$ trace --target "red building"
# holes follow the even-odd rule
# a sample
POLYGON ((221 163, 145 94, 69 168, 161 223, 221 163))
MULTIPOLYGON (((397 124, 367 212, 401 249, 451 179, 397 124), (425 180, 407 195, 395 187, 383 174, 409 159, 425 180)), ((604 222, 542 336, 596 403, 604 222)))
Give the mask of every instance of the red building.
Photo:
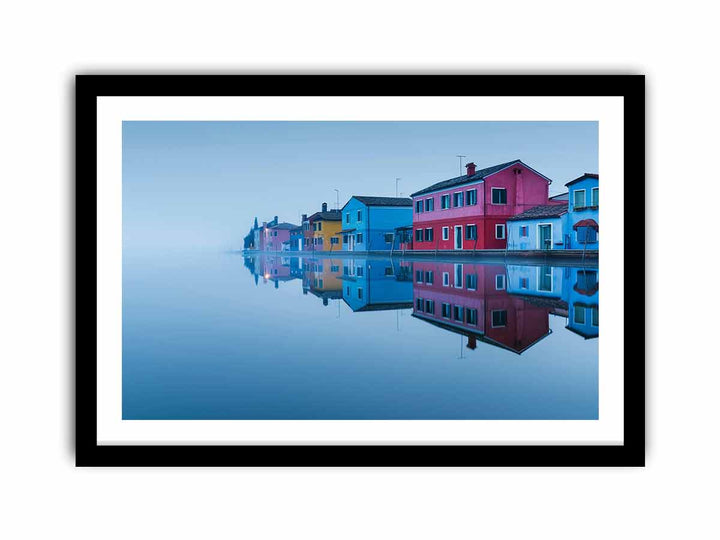
POLYGON ((548 191, 551 180, 518 160, 478 170, 473 162, 466 164, 467 174, 439 182, 412 194, 413 204, 413 250, 446 250, 504 249, 506 245, 506 219, 536 206, 548 204, 548 191))

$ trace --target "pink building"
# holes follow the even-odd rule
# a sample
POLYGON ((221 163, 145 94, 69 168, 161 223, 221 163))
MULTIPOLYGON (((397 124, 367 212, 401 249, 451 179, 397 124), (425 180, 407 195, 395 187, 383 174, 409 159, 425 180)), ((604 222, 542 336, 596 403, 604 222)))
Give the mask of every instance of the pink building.
POLYGON ((289 249, 290 235, 290 231, 297 228, 298 226, 294 224, 285 222, 266 227, 262 231, 264 238, 261 249, 265 251, 283 251, 283 243, 287 243, 285 249, 289 249))
POLYGON ((413 194, 413 250, 447 250, 504 249, 506 245, 506 219, 538 205, 548 204, 548 190, 551 180, 518 160, 478 170, 474 163, 468 163, 466 175, 438 182, 413 194))

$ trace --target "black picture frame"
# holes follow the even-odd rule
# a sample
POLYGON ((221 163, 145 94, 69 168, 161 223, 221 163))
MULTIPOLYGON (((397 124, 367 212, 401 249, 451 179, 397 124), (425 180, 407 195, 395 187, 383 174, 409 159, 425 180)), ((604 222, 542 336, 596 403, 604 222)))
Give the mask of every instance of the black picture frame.
MULTIPOLYGON (((283 466, 423 467, 530 466, 645 466, 645 362, 644 339, 624 342, 624 445, 540 445, 536 446, 456 445, 310 445, 288 446, 262 445, 97 445, 97 343, 96 326, 97 246, 97 97, 102 96, 178 96, 307 95, 508 96, 621 96, 624 101, 624 201, 645 200, 645 79, 640 75, 261 75, 77 75, 76 80, 76 466, 238 466, 248 467, 283 466)), ((624 276, 644 274, 644 207, 625 203, 625 223, 632 223, 632 237, 625 231, 624 276)), ((624 305, 645 306, 644 287, 625 287, 624 305)), ((644 331, 644 319, 625 316, 625 335, 638 334, 638 326, 644 331)))

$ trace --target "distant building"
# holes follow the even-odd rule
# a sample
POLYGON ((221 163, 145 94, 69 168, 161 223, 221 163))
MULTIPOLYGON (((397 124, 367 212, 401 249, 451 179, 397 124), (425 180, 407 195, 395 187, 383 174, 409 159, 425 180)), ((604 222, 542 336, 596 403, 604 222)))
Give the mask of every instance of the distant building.
POLYGON ((548 186, 552 181, 519 160, 508 162, 478 170, 473 162, 466 164, 467 174, 438 182, 412 194, 413 206, 414 250, 446 250, 504 249, 506 244, 506 220, 535 206, 548 204, 548 186))
POLYGON ((305 232, 305 251, 341 251, 340 240, 341 219, 339 210, 327 210, 327 203, 322 203, 322 210, 311 215, 307 221, 307 229, 305 232))
POLYGON ((570 249, 576 249, 599 250, 599 174, 585 173, 581 176, 565 184, 569 190, 569 197, 568 220, 570 240, 570 249))
POLYGON ((510 217, 507 222, 508 238, 508 250, 547 250, 568 249, 570 245, 570 237, 567 226, 568 210, 567 205, 554 204, 537 206, 515 216, 510 217))
POLYGON ((289 246, 289 250, 294 252, 303 250, 304 240, 304 236, 303 232, 302 225, 300 225, 290 230, 289 246))
POLYGON ((347 251, 388 251, 401 247, 397 237, 397 228, 410 226, 412 222, 412 202, 411 198, 392 197, 352 196, 341 210, 342 218, 342 250, 347 251))
POLYGON ((277 223, 277 217, 273 226, 268 226, 264 228, 264 238, 262 250, 266 251, 283 251, 283 243, 289 250, 290 231, 298 227, 298 226, 291 223, 277 223))

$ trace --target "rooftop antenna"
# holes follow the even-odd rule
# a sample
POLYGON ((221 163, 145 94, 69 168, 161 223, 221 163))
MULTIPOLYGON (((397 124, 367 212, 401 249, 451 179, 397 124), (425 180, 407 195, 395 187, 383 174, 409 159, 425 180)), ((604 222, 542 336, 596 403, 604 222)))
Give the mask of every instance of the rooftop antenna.
POLYGON ((395 181, 396 195, 394 196, 398 197, 399 195, 398 188, 398 184, 401 179, 402 178, 396 178, 395 181))
POLYGON ((339 210, 339 190, 336 188, 334 188, 334 191, 336 191, 336 209, 339 210))
POLYGON ((465 155, 456 155, 457 158, 458 156, 460 163, 460 176, 464 175, 463 174, 463 158, 468 157, 465 155))

